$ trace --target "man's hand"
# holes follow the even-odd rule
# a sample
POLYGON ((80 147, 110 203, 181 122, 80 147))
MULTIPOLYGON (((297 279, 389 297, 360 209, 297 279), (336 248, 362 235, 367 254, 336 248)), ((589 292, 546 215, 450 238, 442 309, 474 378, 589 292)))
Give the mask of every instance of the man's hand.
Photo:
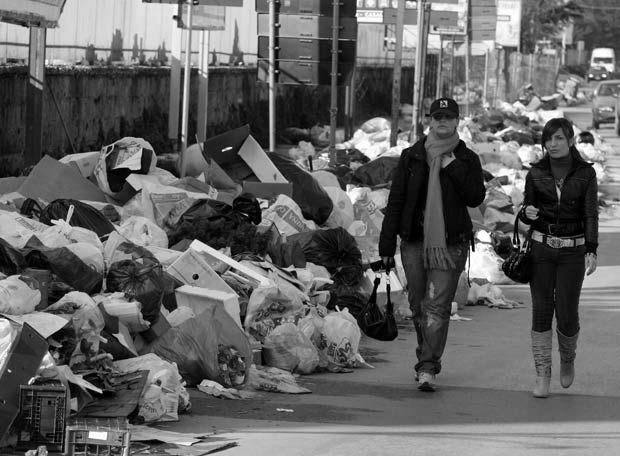
POLYGON ((395 267, 395 262, 394 257, 388 256, 383 256, 385 257, 381 257, 381 259, 386 270, 387 271, 395 267))
POLYGON ((589 275, 596 271, 597 265, 597 258, 596 254, 592 253, 587 253, 585 256, 586 275, 589 275))
POLYGON ((529 205, 525 207, 525 216, 530 220, 536 220, 538 219, 538 215, 539 209, 531 205, 529 205))

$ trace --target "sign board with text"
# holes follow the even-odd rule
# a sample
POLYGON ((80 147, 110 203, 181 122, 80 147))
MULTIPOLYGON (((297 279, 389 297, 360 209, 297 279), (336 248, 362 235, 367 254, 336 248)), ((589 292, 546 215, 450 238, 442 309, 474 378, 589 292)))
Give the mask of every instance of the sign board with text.
POLYGON ((496 31, 496 36, 495 40, 497 44, 506 47, 519 47, 520 41, 521 17, 521 0, 497 0, 497 13, 499 24, 496 31))
POLYGON ((2 0, 0 3, 0 21, 12 23, 23 26, 30 26, 52 28, 57 26, 61 14, 66 0, 2 0))

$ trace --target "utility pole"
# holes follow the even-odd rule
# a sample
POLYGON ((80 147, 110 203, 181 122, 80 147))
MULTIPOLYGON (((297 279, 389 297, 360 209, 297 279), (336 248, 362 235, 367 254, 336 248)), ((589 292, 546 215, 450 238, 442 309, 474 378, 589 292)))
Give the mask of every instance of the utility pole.
POLYGON ((394 147, 397 142, 400 104, 401 98, 401 85, 402 63, 402 55, 404 26, 405 0, 400 0, 398 3, 397 13, 396 36, 395 58, 393 74, 392 100, 391 109, 391 125, 390 146, 394 147))
POLYGON ((465 36, 466 44, 465 69, 465 109, 465 114, 468 118, 470 114, 470 105, 469 78, 470 70, 471 48, 471 5, 470 0, 467 0, 466 27, 466 32, 465 36))
POLYGON ((424 92, 424 80, 427 40, 429 31, 430 15, 430 4, 423 0, 418 3, 418 14, 417 18, 418 30, 418 39, 416 53, 415 80, 413 94, 413 103, 412 134, 410 138, 410 142, 416 142, 421 134, 420 127, 420 123, 424 92))
POLYGON ((185 52, 185 58, 184 81, 182 109, 183 107, 182 118, 181 144, 180 167, 180 177, 185 178, 185 155, 188 143, 189 110, 189 106, 191 71, 192 32, 193 10, 193 1, 189 0, 187 3, 188 12, 187 17, 188 19, 185 52))
POLYGON ((332 26, 331 75, 330 120, 330 134, 329 161, 331 165, 335 165, 336 161, 336 148, 335 150, 338 106, 338 64, 340 17, 340 0, 333 0, 333 19, 332 26))

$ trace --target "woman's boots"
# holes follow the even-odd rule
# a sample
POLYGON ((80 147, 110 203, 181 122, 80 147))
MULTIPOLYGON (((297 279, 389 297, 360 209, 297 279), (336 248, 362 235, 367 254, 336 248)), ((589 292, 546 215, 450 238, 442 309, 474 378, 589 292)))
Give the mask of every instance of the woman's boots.
POLYGON ((550 383, 551 377, 552 355, 552 330, 541 332, 531 331, 532 349, 535 365, 537 375, 535 388, 533 392, 534 397, 541 398, 545 398, 549 396, 550 383))
POLYGON ((562 388, 566 388, 570 387, 574 379, 574 361, 576 353, 576 348, 578 336, 578 333, 570 337, 566 336, 557 330, 558 343, 561 363, 560 370, 560 380, 562 388))

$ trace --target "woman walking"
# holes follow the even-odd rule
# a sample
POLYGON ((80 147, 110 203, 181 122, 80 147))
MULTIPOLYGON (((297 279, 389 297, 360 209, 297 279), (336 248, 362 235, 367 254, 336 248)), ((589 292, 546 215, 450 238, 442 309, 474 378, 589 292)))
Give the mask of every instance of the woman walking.
POLYGON ((575 354, 580 327, 578 309, 584 274, 593 274, 597 265, 598 227, 598 206, 596 174, 591 164, 583 160, 574 144, 574 131, 570 122, 562 117, 547 122, 542 133, 543 158, 532 167, 526 178, 523 207, 518 217, 532 228, 532 277, 530 284, 532 303, 532 325, 531 334, 532 348, 537 377, 533 396, 540 398, 548 397, 550 388, 552 351, 552 321, 555 313, 560 359, 560 380, 562 387, 567 388, 573 383, 575 354))

